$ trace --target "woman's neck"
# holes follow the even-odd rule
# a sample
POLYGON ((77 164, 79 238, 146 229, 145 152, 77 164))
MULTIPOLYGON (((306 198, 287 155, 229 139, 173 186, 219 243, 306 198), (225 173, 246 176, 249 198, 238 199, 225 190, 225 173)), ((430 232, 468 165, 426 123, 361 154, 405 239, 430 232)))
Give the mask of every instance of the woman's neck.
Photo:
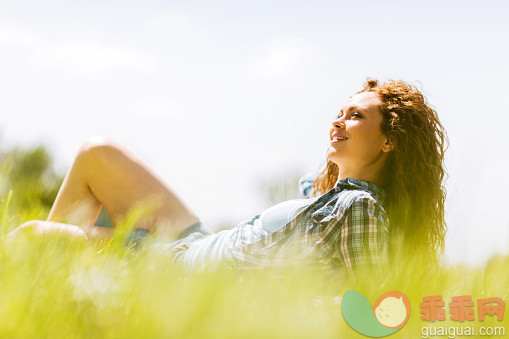
POLYGON ((366 181, 372 183, 379 185, 383 185, 385 181, 385 176, 383 175, 386 161, 385 156, 372 163, 368 164, 364 166, 359 166, 358 168, 345 166, 338 164, 339 169, 339 173, 338 180, 342 180, 348 178, 366 181))

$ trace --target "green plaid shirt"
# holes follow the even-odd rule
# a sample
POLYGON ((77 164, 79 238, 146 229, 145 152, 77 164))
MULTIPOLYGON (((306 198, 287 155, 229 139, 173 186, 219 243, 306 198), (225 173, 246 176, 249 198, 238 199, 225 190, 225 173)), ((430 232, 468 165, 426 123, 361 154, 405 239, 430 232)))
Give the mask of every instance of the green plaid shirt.
POLYGON ((385 194, 382 188, 372 183, 350 178, 337 181, 337 185, 299 213, 296 217, 284 226, 259 240, 252 235, 252 224, 239 225, 239 232, 227 247, 227 264, 231 269, 242 270, 269 267, 287 267, 293 264, 312 269, 328 269, 332 272, 347 270, 351 277, 355 279, 355 272, 360 268, 376 269, 387 262, 388 218, 383 205, 385 194))

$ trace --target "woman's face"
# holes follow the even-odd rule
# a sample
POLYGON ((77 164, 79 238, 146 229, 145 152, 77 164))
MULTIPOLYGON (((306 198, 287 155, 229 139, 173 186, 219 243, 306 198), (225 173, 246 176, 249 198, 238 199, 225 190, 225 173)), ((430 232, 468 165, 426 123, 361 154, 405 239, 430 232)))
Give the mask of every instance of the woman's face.
POLYGON ((363 176, 365 171, 376 170, 381 168, 384 153, 392 149, 386 136, 382 133, 381 128, 382 116, 379 109, 381 103, 375 92, 362 92, 351 97, 333 122, 330 132, 330 147, 327 154, 328 159, 335 163, 339 166, 341 177, 350 176, 350 177, 363 176))

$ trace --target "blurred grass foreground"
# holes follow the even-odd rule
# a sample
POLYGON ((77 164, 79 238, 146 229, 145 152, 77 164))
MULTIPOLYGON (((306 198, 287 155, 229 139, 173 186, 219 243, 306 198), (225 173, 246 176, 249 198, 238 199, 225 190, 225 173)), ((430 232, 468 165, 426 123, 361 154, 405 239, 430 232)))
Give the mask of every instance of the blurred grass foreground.
MULTIPOLYGON (((401 291, 408 296, 412 307, 408 323, 390 338, 419 338, 422 326, 469 326, 474 324, 447 320, 437 323, 422 322, 419 305, 424 296, 442 295, 446 303, 454 296, 470 295, 474 301, 480 298, 497 297, 507 301, 509 281, 509 257, 492 258, 484 267, 442 266, 437 272, 422 272, 420 267, 402 258, 401 269, 375 286, 369 281, 361 281, 353 285, 345 279, 331 279, 315 272, 291 271, 253 271, 237 273, 221 270, 211 273, 184 274, 174 267, 163 253, 144 251, 135 253, 124 246, 125 229, 121 226, 108 244, 93 246, 72 238, 56 235, 43 238, 26 235, 8 243, 4 236, 0 240, 0 337, 69 338, 184 338, 188 337, 251 338, 363 338, 344 321, 341 311, 341 300, 346 290, 353 289, 363 293, 372 304, 383 293, 393 290, 401 291)), ((0 235, 4 235, 28 219, 45 219, 62 178, 48 173, 51 161, 45 152, 40 149, 2 156, 2 198, 0 206, 0 235), (29 161, 31 156, 39 159, 39 163, 29 161)), ((508 326, 507 317, 501 322, 490 316, 483 322, 483 326, 508 326)))

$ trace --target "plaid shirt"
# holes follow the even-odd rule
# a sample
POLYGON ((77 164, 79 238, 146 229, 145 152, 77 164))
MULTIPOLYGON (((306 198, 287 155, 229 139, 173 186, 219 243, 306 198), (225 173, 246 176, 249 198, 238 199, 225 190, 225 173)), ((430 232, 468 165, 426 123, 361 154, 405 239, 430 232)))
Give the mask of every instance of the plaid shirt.
POLYGON ((292 264, 298 264, 311 269, 331 269, 332 273, 346 269, 351 277, 355 279, 355 272, 360 268, 378 268, 387 261, 388 220, 386 212, 382 205, 385 198, 385 193, 382 188, 372 183, 350 178, 337 181, 337 185, 299 213, 293 220, 274 232, 261 237, 252 236, 256 230, 251 223, 242 223, 236 236, 229 244, 227 250, 227 264, 231 269, 240 270, 268 267, 286 267, 292 264))

